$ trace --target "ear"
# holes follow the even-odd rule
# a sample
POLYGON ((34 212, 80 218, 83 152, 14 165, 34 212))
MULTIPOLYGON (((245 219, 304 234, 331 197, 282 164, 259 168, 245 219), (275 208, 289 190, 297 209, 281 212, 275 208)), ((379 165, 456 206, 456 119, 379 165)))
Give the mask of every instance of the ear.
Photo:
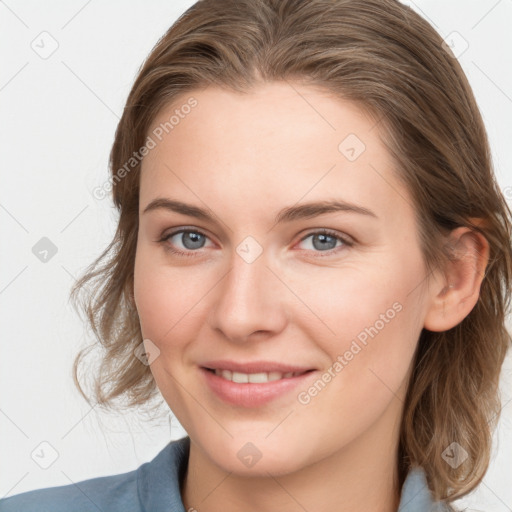
POLYGON ((430 297, 423 327, 428 330, 440 332, 445 331, 459 324, 471 311, 478 301, 481 284, 483 280, 489 258, 489 244, 485 237, 479 233, 467 227, 459 227, 452 231, 449 236, 448 247, 453 255, 442 277, 438 277, 433 280, 434 284, 429 287, 430 297))

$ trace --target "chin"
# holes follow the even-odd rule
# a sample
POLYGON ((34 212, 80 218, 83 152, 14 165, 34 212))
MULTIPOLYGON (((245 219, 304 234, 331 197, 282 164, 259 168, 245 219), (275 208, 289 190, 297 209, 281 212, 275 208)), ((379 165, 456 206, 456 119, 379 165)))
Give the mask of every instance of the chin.
POLYGON ((224 451, 219 453, 215 453, 215 463, 226 471, 242 476, 261 477, 268 477, 270 474, 274 476, 279 476, 289 474, 301 468, 301 461, 291 458, 292 451, 283 451, 262 447, 258 454, 255 450, 252 454, 253 448, 246 446, 244 455, 239 457, 239 449, 228 453, 224 451), (251 456, 255 459, 250 461, 251 456))
POLYGON ((306 458, 309 451, 305 446, 303 442, 295 445, 283 430, 281 437, 274 432, 267 438, 270 429, 266 428, 256 433, 252 428, 250 434, 245 433, 236 435, 232 438, 226 434, 220 439, 212 440, 210 433, 204 433, 199 441, 204 442, 203 449, 217 466, 221 467, 224 471, 246 476, 257 476, 268 477, 269 473, 276 476, 291 473, 308 464, 306 458))

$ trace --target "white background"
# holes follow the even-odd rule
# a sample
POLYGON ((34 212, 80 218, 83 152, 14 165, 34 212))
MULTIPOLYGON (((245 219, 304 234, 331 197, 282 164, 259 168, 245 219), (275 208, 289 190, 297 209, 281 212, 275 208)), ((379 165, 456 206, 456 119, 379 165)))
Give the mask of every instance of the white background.
MULTIPOLYGON (((85 479, 129 471, 152 459, 170 440, 186 435, 174 418, 144 423, 139 413, 105 415, 91 409, 76 391, 71 376, 71 364, 78 350, 93 339, 70 305, 67 297, 75 278, 108 245, 115 230, 116 212, 109 199, 95 200, 91 191, 108 178, 107 160, 117 123, 138 69, 155 42, 193 1, 57 1, 47 2, 8 0, 0 2, 0 100, 2 120, 0 126, 1 156, 0 220, 2 232, 0 278, 0 309, 2 332, 2 355, 0 359, 0 497, 42 487, 65 485, 85 479), (35 257, 31 248, 43 237, 47 237, 57 246, 57 253, 45 264, 35 257), (58 455, 54 463, 43 470, 30 455, 42 450, 51 457, 53 449, 58 455), (32 48, 44 36, 46 49, 58 43, 56 51, 44 60, 32 48)), ((471 83, 489 133, 498 182, 512 203, 512 66, 512 0, 465 0, 449 1, 418 0, 405 2, 427 19, 459 51, 470 46, 458 57, 471 83)), ((492 464, 481 486, 458 504, 490 512, 512 511, 512 488, 506 479, 512 472, 512 418, 511 385, 512 356, 508 357, 502 373, 503 411, 495 441, 492 464)))

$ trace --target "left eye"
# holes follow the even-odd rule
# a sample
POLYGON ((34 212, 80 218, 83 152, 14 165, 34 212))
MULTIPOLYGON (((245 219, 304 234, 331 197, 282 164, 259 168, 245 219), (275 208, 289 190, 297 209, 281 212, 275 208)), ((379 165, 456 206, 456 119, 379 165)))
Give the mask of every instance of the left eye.
POLYGON ((341 246, 342 245, 350 246, 351 244, 348 240, 332 232, 326 231, 317 231, 319 232, 310 233, 303 238, 302 238, 301 242, 304 242, 306 240, 311 239, 310 246, 312 246, 314 250, 322 252, 329 252, 334 251, 338 248, 336 246, 337 242, 341 242, 341 246))

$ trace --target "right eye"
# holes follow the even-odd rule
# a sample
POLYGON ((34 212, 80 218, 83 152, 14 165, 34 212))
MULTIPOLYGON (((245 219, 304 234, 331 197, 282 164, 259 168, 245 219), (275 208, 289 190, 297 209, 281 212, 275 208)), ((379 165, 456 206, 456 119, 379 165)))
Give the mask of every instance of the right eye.
POLYGON ((175 254, 183 256, 194 256, 194 252, 199 252, 198 249, 201 249, 208 238, 205 234, 195 230, 190 230, 182 229, 169 233, 158 241, 164 244, 165 249, 175 254), (178 241, 180 242, 185 250, 175 247, 178 241), (175 237, 177 242, 169 242, 175 237))

